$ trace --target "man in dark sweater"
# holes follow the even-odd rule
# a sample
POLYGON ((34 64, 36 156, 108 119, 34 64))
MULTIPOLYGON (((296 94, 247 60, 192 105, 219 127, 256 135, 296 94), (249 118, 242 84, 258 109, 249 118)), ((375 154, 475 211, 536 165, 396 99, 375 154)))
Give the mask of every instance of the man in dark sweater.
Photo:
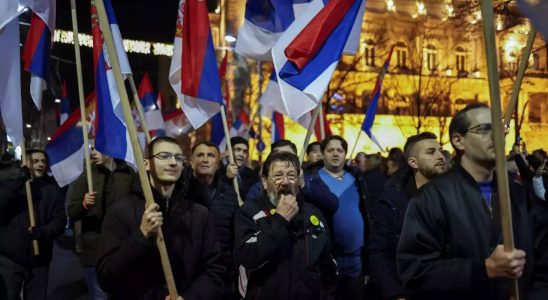
POLYGON ((238 212, 235 223, 236 233, 236 258, 240 266, 240 274, 238 285, 241 295, 246 299, 255 299, 266 300, 270 299, 301 300, 333 299, 336 279, 336 266, 330 254, 329 241, 329 232, 324 218, 319 209, 308 203, 298 199, 299 186, 298 182, 300 170, 299 161, 296 155, 286 152, 274 152, 267 157, 262 172, 262 183, 265 191, 262 197, 246 202, 238 212))
POLYGON ((29 164, 30 174, 26 174, 25 168, 21 168, 14 164, 3 164, 2 173, 8 174, 0 180, 0 299, 14 300, 20 298, 21 290, 25 299, 46 299, 49 267, 51 261, 53 244, 54 239, 63 233, 66 222, 66 218, 63 207, 63 194, 56 184, 46 173, 48 166, 48 159, 46 153, 41 150, 30 150, 26 153, 29 164), (36 226, 30 226, 25 186, 25 182, 29 179, 31 174, 31 186, 36 226), (39 256, 33 252, 33 241, 38 241, 39 247, 39 256))
POLYGON ((406 294, 397 273, 396 252, 404 218, 408 203, 411 198, 418 195, 418 189, 431 179, 446 172, 447 168, 442 150, 434 134, 428 132, 424 132, 407 139, 404 149, 407 160, 407 167, 402 167, 393 174, 386 184, 378 199, 371 201, 369 215, 370 225, 370 235, 368 251, 371 280, 376 290, 384 300, 406 299, 406 294))
POLYGON ((145 201, 140 183, 135 180, 132 195, 114 203, 108 210, 104 220, 100 243, 97 268, 99 282, 104 289, 111 294, 112 299, 165 299, 168 293, 159 254, 154 242, 161 227, 179 295, 186 300, 199 299, 217 299, 224 289, 225 268, 222 263, 220 243, 215 234, 209 211, 204 207, 185 198, 184 191, 180 178, 183 167, 184 158, 181 147, 174 138, 162 137, 154 140, 148 145, 145 163, 149 176, 155 203, 145 208, 145 201))
POLYGON ((523 187, 509 180, 515 250, 505 251, 502 244, 500 207, 494 171, 495 167, 495 155, 490 108, 483 104, 471 104, 456 114, 449 127, 451 142, 457 153, 458 163, 452 170, 433 179, 423 187, 420 195, 410 201, 405 219, 397 252, 399 274, 412 299, 463 299, 472 300, 489 299, 496 300, 508 299, 508 279, 518 279, 521 299, 548 299, 548 291, 546 262, 540 261, 533 253, 533 232, 528 216, 526 194, 523 187))

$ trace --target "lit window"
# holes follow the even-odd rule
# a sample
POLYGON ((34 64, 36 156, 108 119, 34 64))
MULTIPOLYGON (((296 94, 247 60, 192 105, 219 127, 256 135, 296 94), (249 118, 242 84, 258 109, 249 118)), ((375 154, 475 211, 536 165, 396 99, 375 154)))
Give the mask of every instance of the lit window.
POLYGON ((432 71, 437 69, 438 65, 437 55, 437 51, 435 47, 433 45, 429 44, 430 45, 427 45, 425 50, 426 58, 426 66, 429 71, 432 71))
POLYGON ((400 42, 401 43, 396 44, 395 50, 396 52, 396 66, 399 68, 406 68, 407 66, 407 62, 408 52, 407 48, 405 44, 400 42))
POLYGON ((365 59, 365 65, 367 66, 374 67, 375 65, 375 45, 373 41, 371 40, 367 40, 365 44, 365 51, 364 55, 365 59))
POLYGON ((456 57, 455 65, 458 72, 465 72, 467 71, 466 64, 466 54, 465 50, 461 47, 457 47, 456 52, 456 54, 455 59, 456 57))

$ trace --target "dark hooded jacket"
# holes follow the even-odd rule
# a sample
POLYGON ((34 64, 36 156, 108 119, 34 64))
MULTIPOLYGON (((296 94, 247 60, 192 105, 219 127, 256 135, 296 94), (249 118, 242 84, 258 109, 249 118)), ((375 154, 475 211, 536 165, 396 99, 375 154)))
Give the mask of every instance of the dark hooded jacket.
MULTIPOLYGON (((164 300, 168 293, 159 253, 153 239, 146 239, 139 228, 145 207, 145 201, 139 181, 135 178, 132 190, 132 194, 114 203, 107 212, 104 220, 98 252, 97 275, 101 287, 111 295, 112 299, 153 299, 164 300)), ((224 288, 223 280, 226 270, 222 263, 220 243, 214 231, 210 214, 206 208, 185 198, 181 183, 177 183, 171 198, 165 198, 153 188, 154 201, 160 206, 164 219, 162 230, 176 286, 179 293, 185 300, 200 299, 218 299, 224 288)))

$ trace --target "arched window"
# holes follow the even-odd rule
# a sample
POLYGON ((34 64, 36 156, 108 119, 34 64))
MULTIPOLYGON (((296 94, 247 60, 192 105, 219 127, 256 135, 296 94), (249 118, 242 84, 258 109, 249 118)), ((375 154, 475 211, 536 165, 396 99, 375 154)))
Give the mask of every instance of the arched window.
POLYGON ((466 62, 466 51, 460 46, 456 48, 456 51, 455 60, 456 58, 455 65, 458 72, 465 72, 467 71, 466 62))
POLYGON ((375 45, 374 41, 369 39, 370 40, 366 40, 365 45, 365 54, 364 52, 365 64, 367 66, 374 67, 375 65, 375 45))
POLYGON ((426 65, 427 69, 430 71, 436 70, 438 66, 437 54, 437 50, 436 47, 431 44, 429 44, 425 47, 426 65))
POLYGON ((399 68, 407 68, 407 64, 408 52, 407 46, 402 42, 398 42, 395 47, 396 57, 396 66, 399 68))

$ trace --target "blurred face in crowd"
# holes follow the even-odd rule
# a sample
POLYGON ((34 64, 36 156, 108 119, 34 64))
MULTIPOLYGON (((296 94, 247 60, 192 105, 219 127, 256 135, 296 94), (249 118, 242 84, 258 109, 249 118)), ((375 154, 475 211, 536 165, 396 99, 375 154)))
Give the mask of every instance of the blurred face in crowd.
POLYGON ((327 169, 331 172, 338 172, 342 170, 344 166, 345 162, 346 151, 344 149, 340 141, 333 138, 327 145, 324 150, 323 155, 324 164, 327 169))
POLYGON ((409 154, 408 163, 411 168, 421 173, 425 178, 430 179, 447 171, 447 165, 441 147, 437 141, 433 139, 426 139, 418 142, 414 145, 409 154))
POLYGON ((263 186, 266 191, 270 201, 273 205, 277 205, 281 195, 288 194, 297 195, 299 174, 297 169, 294 165, 287 161, 274 161, 270 166, 267 177, 263 177, 262 180, 263 186))
POLYGON ((452 137, 453 143, 460 151, 463 151, 463 158, 480 165, 490 168, 494 167, 496 161, 494 143, 492 135, 492 123, 490 110, 487 108, 477 108, 466 112, 466 116, 470 122, 467 132, 463 135, 456 132, 452 137))
POLYGON ((358 153, 355 160, 355 166, 362 172, 366 171, 367 170, 366 159, 367 161, 365 153, 358 153))
POLYGON ((180 177, 182 172, 185 159, 182 153, 181 147, 177 144, 172 143, 170 142, 160 141, 154 145, 153 150, 148 159, 145 159, 145 164, 146 170, 150 172, 152 178, 164 185, 174 184, 180 177))
POLYGON ((308 160, 310 163, 314 163, 323 159, 323 155, 322 154, 320 145, 319 144, 313 146, 311 151, 308 154, 308 160))
POLYGON ((97 165, 104 165, 110 162, 112 159, 111 157, 104 155, 98 151, 94 148, 92 148, 91 155, 91 162, 97 165))
POLYGON ((220 154, 216 148, 214 147, 202 144, 195 148, 192 154, 191 161, 191 165, 193 169, 194 175, 198 177, 201 176, 214 176, 219 167, 220 159, 220 154))
POLYGON ((240 143, 233 146, 233 150, 235 161, 238 167, 245 165, 248 159, 248 146, 244 144, 240 143))
POLYGON ((31 173, 33 178, 39 178, 43 177, 47 170, 47 159, 44 153, 38 152, 34 152, 29 156, 31 173))

